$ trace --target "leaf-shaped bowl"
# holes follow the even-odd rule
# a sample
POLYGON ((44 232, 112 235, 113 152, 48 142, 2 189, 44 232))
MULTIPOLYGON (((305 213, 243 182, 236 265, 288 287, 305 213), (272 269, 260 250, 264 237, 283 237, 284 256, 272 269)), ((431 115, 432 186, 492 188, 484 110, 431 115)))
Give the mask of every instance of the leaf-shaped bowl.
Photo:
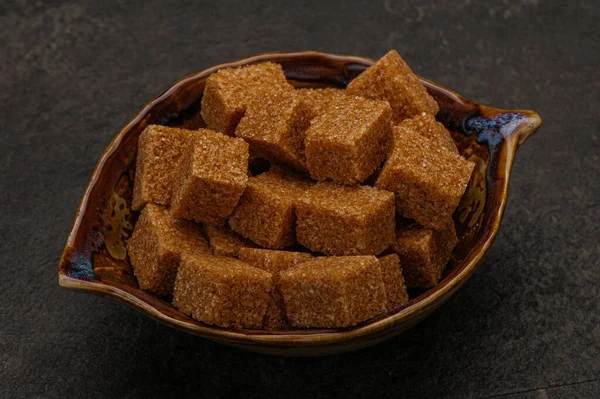
POLYGON ((180 80, 145 106, 117 135, 102 155, 85 191, 59 265, 59 282, 62 287, 113 297, 163 323, 212 340, 250 350, 274 354, 312 356, 349 351, 368 346, 387 339, 409 328, 430 314, 450 297, 478 267, 497 234, 506 203, 511 168, 516 150, 541 125, 541 119, 535 112, 523 110, 500 110, 468 101, 452 91, 427 80, 421 80, 440 105, 438 119, 450 129, 461 153, 476 164, 469 186, 454 216, 459 240, 442 280, 436 287, 416 293, 407 304, 351 328, 283 331, 242 330, 221 328, 197 322, 181 313, 168 303, 139 289, 127 258, 126 245, 137 216, 131 209, 132 188, 138 137, 148 124, 163 124, 197 128, 203 123, 199 116, 200 102, 207 76, 218 69, 267 61, 280 63, 291 83, 297 86, 327 86, 344 87, 356 76, 373 63, 371 59, 315 52, 294 52, 289 53, 266 53, 213 67, 180 80))

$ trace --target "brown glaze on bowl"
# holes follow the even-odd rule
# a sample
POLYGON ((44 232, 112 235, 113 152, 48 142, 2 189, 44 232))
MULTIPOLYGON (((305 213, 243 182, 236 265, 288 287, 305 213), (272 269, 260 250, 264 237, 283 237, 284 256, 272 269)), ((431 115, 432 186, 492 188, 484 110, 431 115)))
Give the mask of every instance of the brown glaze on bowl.
POLYGON ((118 134, 103 154, 91 178, 80 205, 59 266, 59 284, 63 287, 112 297, 147 314, 158 321, 212 340, 241 348, 273 354, 311 356, 350 351, 383 341, 409 328, 430 314, 449 298, 477 268, 496 236, 506 203, 511 168, 516 150, 542 124, 539 115, 532 111, 516 110, 510 111, 497 109, 474 103, 447 89, 426 80, 421 81, 440 104, 438 119, 450 129, 461 153, 477 164, 468 188, 454 215, 459 241, 442 280, 436 287, 420 293, 407 304, 354 327, 345 329, 280 331, 240 330, 220 328, 198 322, 179 312, 168 303, 139 289, 128 260, 125 245, 131 234, 137 214, 131 211, 132 187, 138 136, 148 124, 160 124, 196 128, 204 126, 198 112, 206 78, 213 72, 223 68, 267 61, 280 63, 290 81, 297 86, 329 86, 344 87, 356 76, 374 62, 370 59, 314 52, 266 53, 214 67, 182 79, 149 103, 118 134))

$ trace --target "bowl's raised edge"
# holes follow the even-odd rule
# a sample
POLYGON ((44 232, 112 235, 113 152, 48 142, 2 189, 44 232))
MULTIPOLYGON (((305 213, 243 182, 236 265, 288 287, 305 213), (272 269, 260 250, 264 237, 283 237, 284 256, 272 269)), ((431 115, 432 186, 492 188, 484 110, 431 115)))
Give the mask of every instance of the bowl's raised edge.
MULTIPOLYGON (((82 291, 102 296, 108 296, 145 313, 156 320, 181 330, 199 335, 203 337, 238 344, 266 344, 283 347, 318 346, 335 342, 337 343, 363 336, 385 329, 388 323, 380 324, 390 319, 386 318, 379 322, 370 324, 362 328, 353 329, 348 331, 332 332, 314 332, 310 330, 304 330, 289 333, 285 332, 263 333, 259 330, 249 331, 245 330, 223 329, 216 327, 205 326, 192 323, 188 323, 168 317, 149 304, 117 287, 102 283, 77 279, 64 274, 59 274, 59 285, 64 288, 77 291, 82 291), (381 327, 368 329, 367 327, 376 325, 381 327)), ((418 312, 410 307, 392 315, 399 318, 409 313, 418 320, 421 313, 427 309, 423 308, 418 312)), ((421 303, 430 298, 426 298, 421 303)))
MULTIPOLYGON (((69 262, 76 236, 93 187, 107 160, 119 146, 127 131, 147 115, 154 106, 170 96, 188 81, 202 77, 222 68, 270 60, 310 57, 322 57, 342 61, 352 61, 368 65, 374 62, 368 58, 308 51, 299 52, 278 52, 264 53, 230 62, 217 65, 179 80, 144 106, 140 112, 123 127, 109 145, 98 162, 82 198, 59 265, 59 285, 65 288, 84 291, 111 296, 146 313, 155 319, 180 329, 206 337, 236 343, 258 344, 262 343, 280 346, 311 346, 344 341, 376 333, 397 324, 403 319, 416 319, 429 308, 445 298, 462 284, 469 277, 479 264, 493 243, 501 221, 506 202, 511 166, 518 142, 522 142, 534 132, 542 121, 539 115, 532 111, 518 111, 526 114, 531 123, 518 126, 510 137, 518 140, 507 140, 501 151, 507 151, 501 158, 504 162, 503 171, 499 175, 503 176, 501 202, 491 222, 492 227, 479 252, 471 254, 465 267, 451 279, 433 288, 431 294, 411 306, 380 320, 347 331, 306 334, 286 333, 282 334, 260 333, 251 333, 233 330, 227 330, 177 321, 159 312, 151 306, 132 295, 116 287, 101 283, 72 278, 65 273, 63 266, 69 262)), ((464 104, 473 103, 453 91, 426 79, 421 79, 426 86, 432 86, 464 104)), ((506 111, 479 105, 497 113, 506 111)))

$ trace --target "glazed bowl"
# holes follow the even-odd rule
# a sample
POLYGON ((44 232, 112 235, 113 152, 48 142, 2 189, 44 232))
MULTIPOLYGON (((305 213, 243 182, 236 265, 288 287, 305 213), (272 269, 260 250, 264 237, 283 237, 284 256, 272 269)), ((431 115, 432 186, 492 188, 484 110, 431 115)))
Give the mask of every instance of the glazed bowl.
POLYGON ((277 331, 227 329, 204 324, 187 317, 165 301, 140 290, 128 261, 126 245, 138 215, 131 210, 132 189, 138 138, 143 129, 151 123, 196 128, 204 126, 198 112, 206 78, 218 69, 267 61, 280 63, 291 83, 298 87, 317 86, 343 87, 374 62, 365 58, 314 52, 294 52, 290 53, 266 53, 210 68, 182 79, 147 104, 117 135, 102 155, 84 194, 58 268, 59 283, 62 287, 107 296, 118 300, 163 323, 207 339, 250 350, 282 355, 314 356, 350 351, 377 343, 401 333, 429 315, 449 298, 474 272, 491 246, 498 231, 505 206, 513 158, 517 149, 542 123, 536 112, 521 110, 500 110, 468 101, 452 91, 427 80, 421 80, 440 105, 438 119, 450 129, 460 152, 476 166, 466 192, 454 215, 459 240, 441 282, 429 290, 413 293, 407 304, 351 328, 277 331))

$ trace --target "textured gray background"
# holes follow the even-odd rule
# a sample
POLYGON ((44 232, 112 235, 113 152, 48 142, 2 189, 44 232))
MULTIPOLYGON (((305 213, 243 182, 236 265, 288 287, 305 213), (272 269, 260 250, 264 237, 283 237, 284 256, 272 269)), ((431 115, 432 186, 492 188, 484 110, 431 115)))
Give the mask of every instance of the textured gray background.
POLYGON ((599 243, 600 111, 600 34, 598 26, 600 8, 595 0, 579 1, 390 1, 213 1, 184 6, 175 1, 146 1, 143 8, 125 6, 116 1, 53 2, 4 0, 0 4, 0 207, 0 397, 56 398, 77 397, 228 397, 228 393, 253 397, 388 396, 437 398, 600 398, 600 247, 599 243), (97 159, 118 130, 151 98, 179 78, 218 63, 264 51, 309 49, 376 57, 395 47, 418 73, 478 101, 499 107, 535 109, 545 118, 543 128, 521 148, 516 159, 506 215, 497 240, 480 269, 456 296, 425 322, 398 339, 351 354, 318 359, 275 358, 230 349, 169 328, 113 301, 59 289, 55 270, 77 206, 97 159))

